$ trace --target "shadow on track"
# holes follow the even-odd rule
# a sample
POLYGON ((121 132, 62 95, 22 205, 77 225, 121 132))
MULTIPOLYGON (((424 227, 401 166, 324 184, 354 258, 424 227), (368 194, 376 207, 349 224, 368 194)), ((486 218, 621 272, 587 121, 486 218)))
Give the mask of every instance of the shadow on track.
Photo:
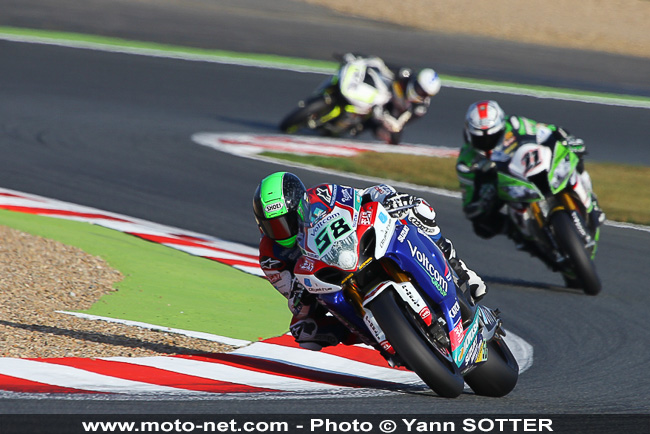
POLYGON ((483 279, 487 282, 516 288, 535 289, 559 293, 573 294, 578 295, 584 295, 584 292, 580 289, 570 288, 547 283, 529 281, 522 279, 515 279, 496 276, 482 275, 483 279))
POLYGON ((106 334, 97 332, 74 330, 57 327, 34 324, 24 324, 2 320, 0 320, 0 325, 20 329, 59 336, 66 336, 85 341, 112 345, 129 348, 139 348, 165 354, 206 355, 205 351, 161 343, 144 341, 140 339, 114 334, 106 334))

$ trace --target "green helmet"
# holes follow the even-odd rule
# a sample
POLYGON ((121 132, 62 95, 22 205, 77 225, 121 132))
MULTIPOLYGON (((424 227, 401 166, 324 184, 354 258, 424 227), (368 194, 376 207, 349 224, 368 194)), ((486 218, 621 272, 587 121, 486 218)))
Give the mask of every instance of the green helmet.
POLYGON ((296 175, 288 172, 276 172, 264 178, 258 186, 254 194, 253 207, 256 220, 261 231, 267 236, 284 247, 291 247, 295 245, 298 232, 298 209, 306 191, 304 185, 296 175))

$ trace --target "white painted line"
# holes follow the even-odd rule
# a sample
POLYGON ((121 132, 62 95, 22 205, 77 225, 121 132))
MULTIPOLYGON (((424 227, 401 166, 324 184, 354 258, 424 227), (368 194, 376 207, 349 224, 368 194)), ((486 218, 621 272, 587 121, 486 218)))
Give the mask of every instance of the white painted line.
POLYGON ((650 232, 650 227, 636 224, 629 223, 619 222, 608 220, 606 220, 604 224, 610 226, 620 228, 637 230, 645 232, 650 232))
POLYGON ((24 359, 8 358, 0 358, 0 373, 11 376, 31 381, 62 387, 98 392, 121 393, 178 393, 179 389, 175 388, 117 378, 87 371, 67 366, 24 359))
POLYGON ((365 378, 393 382, 403 384, 423 384, 422 380, 413 372, 381 367, 330 354, 279 345, 260 342, 256 342, 249 346, 241 349, 235 350, 232 354, 242 355, 277 361, 296 366, 310 368, 315 368, 321 371, 347 375, 352 375, 365 378))
MULTIPOLYGON (((93 42, 41 36, 0 33, 0 40, 15 42, 47 45, 114 53, 154 57, 188 61, 193 61, 249 67, 283 70, 304 73, 331 75, 336 72, 334 67, 319 67, 311 65, 300 64, 301 59, 295 59, 295 64, 290 59, 286 62, 280 61, 265 61, 251 57, 247 58, 245 53, 237 57, 241 53, 232 53, 232 56, 215 54, 207 52, 203 54, 189 52, 182 47, 169 47, 165 49, 145 48, 129 46, 129 42, 116 40, 114 44, 93 42)), ((605 94, 574 93, 571 89, 529 89, 521 85, 506 83, 501 84, 476 82, 453 77, 443 77, 443 87, 466 89, 483 92, 528 96, 537 98, 552 99, 606 105, 646 109, 650 109, 650 101, 643 99, 639 100, 623 95, 615 95, 609 96, 605 94)))
POLYGON ((188 246, 179 244, 169 243, 162 243, 162 245, 176 249, 192 255, 197 256, 205 257, 207 256, 215 258, 224 259, 231 259, 236 260, 247 261, 251 263, 251 265, 257 265, 258 261, 239 255, 235 252, 228 252, 218 251, 204 247, 188 246))
POLYGON ((459 152, 458 148, 420 144, 402 144, 398 146, 377 142, 372 142, 349 139, 342 139, 280 134, 262 134, 224 133, 200 132, 192 135, 192 139, 195 143, 235 155, 246 155, 257 154, 267 151, 288 153, 302 155, 316 155, 344 157, 358 155, 362 153, 369 152, 457 158, 459 152))
POLYGON ((217 362, 213 363, 174 357, 157 356, 153 357, 138 358, 118 357, 105 358, 104 360, 119 361, 143 366, 147 366, 218 381, 224 381, 256 387, 285 391, 293 391, 297 392, 318 390, 323 391, 330 391, 348 389, 347 387, 331 385, 258 372, 222 364, 217 362))
POLYGON ((517 361, 519 368, 519 372, 520 374, 532 367, 534 351, 532 345, 514 333, 509 330, 506 330, 506 335, 504 339, 508 347, 517 361))
POLYGON ((251 341, 236 339, 208 333, 173 328, 155 325, 142 322, 112 318, 75 312, 59 311, 55 312, 90 320, 97 320, 120 324, 148 329, 176 334, 180 334, 185 336, 219 343, 236 347, 240 347, 248 345, 252 342, 251 341))

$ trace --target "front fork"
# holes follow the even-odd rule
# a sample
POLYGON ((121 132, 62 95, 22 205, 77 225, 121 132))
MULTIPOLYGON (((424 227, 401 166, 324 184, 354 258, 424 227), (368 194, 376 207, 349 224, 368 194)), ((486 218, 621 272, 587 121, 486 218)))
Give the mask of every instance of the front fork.
POLYGON ((530 209, 539 230, 546 234, 552 245, 555 250, 560 251, 554 237, 549 231, 547 223, 553 213, 560 211, 565 211, 569 213, 574 224, 578 232, 582 238, 586 249, 591 250, 591 258, 595 257, 596 244, 599 234, 599 228, 593 234, 589 232, 586 222, 588 217, 583 210, 585 205, 581 198, 575 196, 566 191, 562 191, 554 196, 553 204, 545 214, 538 202, 535 202, 530 205, 530 209))

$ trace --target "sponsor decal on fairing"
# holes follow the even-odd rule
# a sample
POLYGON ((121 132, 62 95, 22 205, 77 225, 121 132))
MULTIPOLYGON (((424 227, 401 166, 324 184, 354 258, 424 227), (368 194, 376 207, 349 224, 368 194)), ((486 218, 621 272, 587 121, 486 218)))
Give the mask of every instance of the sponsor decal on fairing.
POLYGON ((460 367, 465 359, 466 354, 472 345, 476 340, 478 332, 479 325, 478 316, 478 311, 473 322, 470 326, 465 333, 465 335, 461 346, 457 348, 452 350, 453 355, 455 363, 460 367))
POLYGON ((448 283, 431 262, 428 256, 422 252, 408 240, 407 240, 412 256, 429 275, 433 284, 441 294, 446 297, 448 288, 448 283))
POLYGON ((363 211, 360 213, 359 224, 360 225, 364 226, 368 226, 371 224, 372 220, 372 211, 363 211))
POLYGON ((316 188, 316 195, 321 198, 324 202, 329 204, 331 202, 332 198, 332 194, 330 191, 329 186, 322 186, 316 188))
POLYGON ((403 226, 402 230, 399 235, 398 237, 398 241, 402 243, 403 243, 405 239, 409 232, 409 227, 405 225, 406 226, 403 226))
POLYGON ((451 309, 450 310, 450 316, 452 319, 455 324, 456 317, 459 313, 460 311, 460 306, 457 300, 455 302, 451 309))
POLYGON ((403 299, 408 303, 413 311, 417 313, 428 326, 432 324, 432 315, 426 303, 422 298, 414 286, 409 282, 405 282, 393 285, 401 297, 403 299))
POLYGON ((451 345, 452 349, 455 349, 459 347, 462 342, 462 340, 464 336, 464 329, 462 323, 462 321, 459 321, 457 325, 453 328, 450 334, 451 345))
POLYGON ((305 258, 301 261, 299 268, 301 268, 300 269, 308 272, 312 272, 314 268, 314 263, 311 259, 305 258))
POLYGON ((349 193, 351 189, 349 188, 344 188, 341 193, 342 197, 342 203, 347 204, 349 204, 353 199, 353 195, 349 193))

